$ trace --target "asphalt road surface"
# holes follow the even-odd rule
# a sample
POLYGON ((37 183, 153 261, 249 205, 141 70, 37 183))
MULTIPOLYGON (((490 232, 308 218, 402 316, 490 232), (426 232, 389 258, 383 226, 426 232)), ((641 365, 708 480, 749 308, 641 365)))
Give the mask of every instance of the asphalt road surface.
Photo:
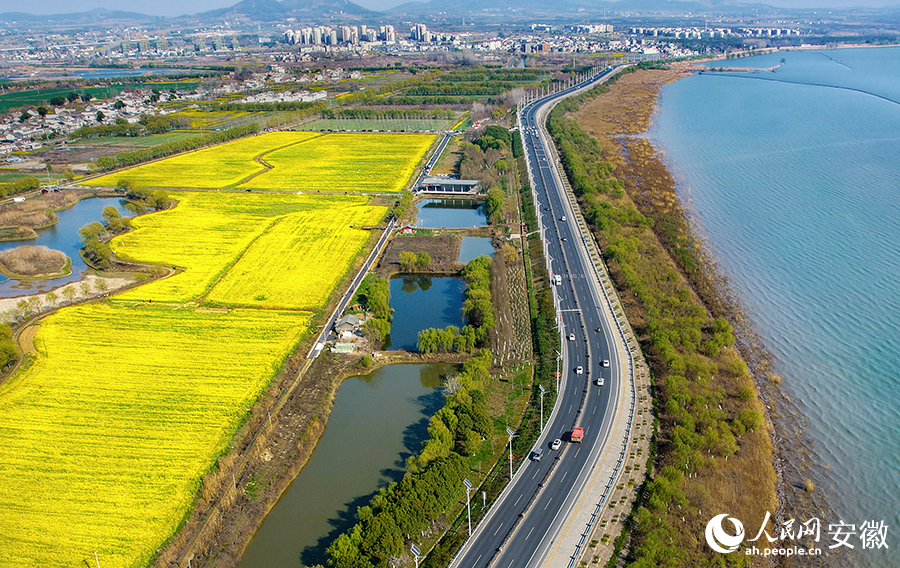
POLYGON ((516 473, 510 485, 478 527, 451 565, 455 568, 516 568, 544 566, 559 544, 557 539, 587 484, 594 467, 612 440, 611 432, 615 419, 615 404, 619 391, 625 387, 623 362, 619 361, 613 341, 618 338, 614 323, 605 319, 601 307, 604 300, 581 233, 574 218, 549 147, 548 137, 540 123, 547 110, 561 98, 604 80, 613 71, 608 69, 589 81, 531 103, 520 112, 520 127, 551 273, 561 275, 561 285, 555 286, 563 340, 559 399, 536 446, 544 449, 543 460, 527 462, 516 473), (568 436, 575 426, 585 428, 582 443, 572 443, 568 436), (552 451, 549 446, 556 437, 564 441, 559 451, 552 451), (595 380, 602 377, 605 385, 597 387, 595 380), (583 367, 583 374, 575 373, 578 366, 583 367), (603 360, 609 360, 609 367, 602 366, 603 360))

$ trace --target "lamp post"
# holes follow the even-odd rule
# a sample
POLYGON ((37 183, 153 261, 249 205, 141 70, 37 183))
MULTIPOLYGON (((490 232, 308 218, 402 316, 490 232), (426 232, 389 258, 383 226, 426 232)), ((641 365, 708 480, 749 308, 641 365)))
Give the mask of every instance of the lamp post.
POLYGON ((507 427, 506 429, 508 434, 509 450, 509 460, 510 478, 510 482, 512 481, 513 473, 512 469, 513 465, 512 463, 513 461, 512 448, 511 443, 512 445, 512 439, 517 436, 511 428, 507 427))
POLYGON ((472 532, 471 523, 471 517, 470 496, 470 492, 473 486, 467 478, 463 480, 463 482, 466 488, 467 502, 468 531, 468 535, 471 536, 471 530, 472 532))
POLYGON ((543 409, 543 399, 545 392, 545 388, 541 385, 539 385, 540 393, 540 432, 543 433, 544 426, 543 409))

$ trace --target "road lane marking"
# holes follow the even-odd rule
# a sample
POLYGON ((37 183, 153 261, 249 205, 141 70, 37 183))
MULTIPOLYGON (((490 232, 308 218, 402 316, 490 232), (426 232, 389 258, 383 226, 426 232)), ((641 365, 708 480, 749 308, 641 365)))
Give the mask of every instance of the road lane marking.
POLYGON ((534 527, 532 527, 532 528, 529 532, 527 536, 526 536, 524 540, 526 540, 526 542, 532 533, 534 529, 534 527))
POLYGON ((514 503, 513 507, 514 506, 516 506, 521 498, 522 495, 520 494, 514 503))
POLYGON ((495 531, 494 536, 496 536, 500 529, 501 527, 502 529, 502 522, 497 528, 495 531))
POLYGON ((549 505, 552 501, 552 496, 548 501, 544 508, 545 511, 549 505))

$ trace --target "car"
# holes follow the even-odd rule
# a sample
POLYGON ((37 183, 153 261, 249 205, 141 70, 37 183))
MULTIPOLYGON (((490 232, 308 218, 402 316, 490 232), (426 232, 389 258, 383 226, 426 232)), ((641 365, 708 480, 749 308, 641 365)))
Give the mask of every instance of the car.
POLYGON ((583 366, 577 366, 575 370, 575 373, 581 375, 579 374, 583 374, 583 366))
POLYGON ((566 216, 562 216, 561 218, 561 222, 566 222, 566 216))
POLYGON ((542 448, 538 448, 534 450, 533 450, 530 457, 532 461, 536 462, 541 461, 543 453, 543 449, 542 448))
POLYGON ((600 378, 595 379, 595 385, 599 386, 603 386, 604 384, 604 378, 602 377, 598 377, 600 378))
POLYGON ((556 451, 560 449, 562 443, 561 439, 555 439, 550 445, 550 449, 554 451, 556 451))
POLYGON ((561 240, 563 242, 567 242, 567 238, 566 237, 562 237, 561 240))
POLYGON ((605 359, 603 359, 602 362, 602 367, 608 368, 609 366, 610 368, 610 364, 609 360, 605 359))
POLYGON ((570 341, 574 341, 575 339, 575 335, 574 333, 570 333, 568 338, 570 341))

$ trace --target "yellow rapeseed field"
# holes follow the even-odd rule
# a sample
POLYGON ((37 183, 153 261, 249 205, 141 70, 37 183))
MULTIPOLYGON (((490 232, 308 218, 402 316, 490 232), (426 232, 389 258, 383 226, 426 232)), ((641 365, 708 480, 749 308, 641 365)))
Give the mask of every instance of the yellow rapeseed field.
POLYGON ((363 249, 370 236, 370 231, 359 230, 364 226, 377 224, 385 215, 385 208, 365 205, 365 199, 338 199, 316 196, 316 203, 330 206, 286 215, 279 219, 251 244, 238 261, 213 288, 208 297, 212 302, 267 307, 312 309, 324 305, 332 291, 345 274, 353 260, 363 249))
POLYGON ((366 206, 367 198, 358 196, 229 193, 219 192, 176 192, 171 195, 180 202, 174 209, 139 217, 134 222, 137 230, 115 238, 110 247, 122 258, 179 267, 179 274, 121 293, 116 298, 128 300, 184 302, 203 296, 216 283, 208 299, 219 302, 270 307, 314 308, 322 305, 370 236, 370 232, 355 228, 374 224, 385 214, 387 208, 366 206))
POLYGON ((279 190, 298 190, 306 192, 323 191, 360 191, 399 192, 412 175, 416 166, 437 136, 429 134, 346 133, 332 133, 305 142, 268 153, 262 158, 274 168, 252 178, 238 187, 245 188, 279 190))
POLYGON ((94 566, 94 550, 103 568, 144 567, 160 543, 172 534, 188 510, 202 475, 226 446, 236 427, 279 365, 305 331, 308 313, 267 310, 236 310, 226 314, 155 307, 134 307, 88 304, 59 311, 43 321, 34 341, 40 356, 0 388, 0 535, 0 566, 94 566))
POLYGON ((272 132, 161 160, 82 182, 90 186, 116 186, 120 180, 129 180, 138 187, 209 189, 233 187, 239 184, 239 188, 314 192, 374 191, 381 192, 399 192, 408 181, 422 157, 437 136, 428 134, 342 133, 325 134, 309 132, 272 132), (258 159, 273 167, 268 169, 258 159))
POLYGON ((228 143, 167 158, 83 182, 84 185, 114 187, 121 180, 129 180, 138 187, 205 189, 214 189, 232 186, 252 175, 264 171, 265 167, 254 158, 278 148, 303 141, 321 135, 317 133, 296 132, 273 132, 233 141, 228 143))

